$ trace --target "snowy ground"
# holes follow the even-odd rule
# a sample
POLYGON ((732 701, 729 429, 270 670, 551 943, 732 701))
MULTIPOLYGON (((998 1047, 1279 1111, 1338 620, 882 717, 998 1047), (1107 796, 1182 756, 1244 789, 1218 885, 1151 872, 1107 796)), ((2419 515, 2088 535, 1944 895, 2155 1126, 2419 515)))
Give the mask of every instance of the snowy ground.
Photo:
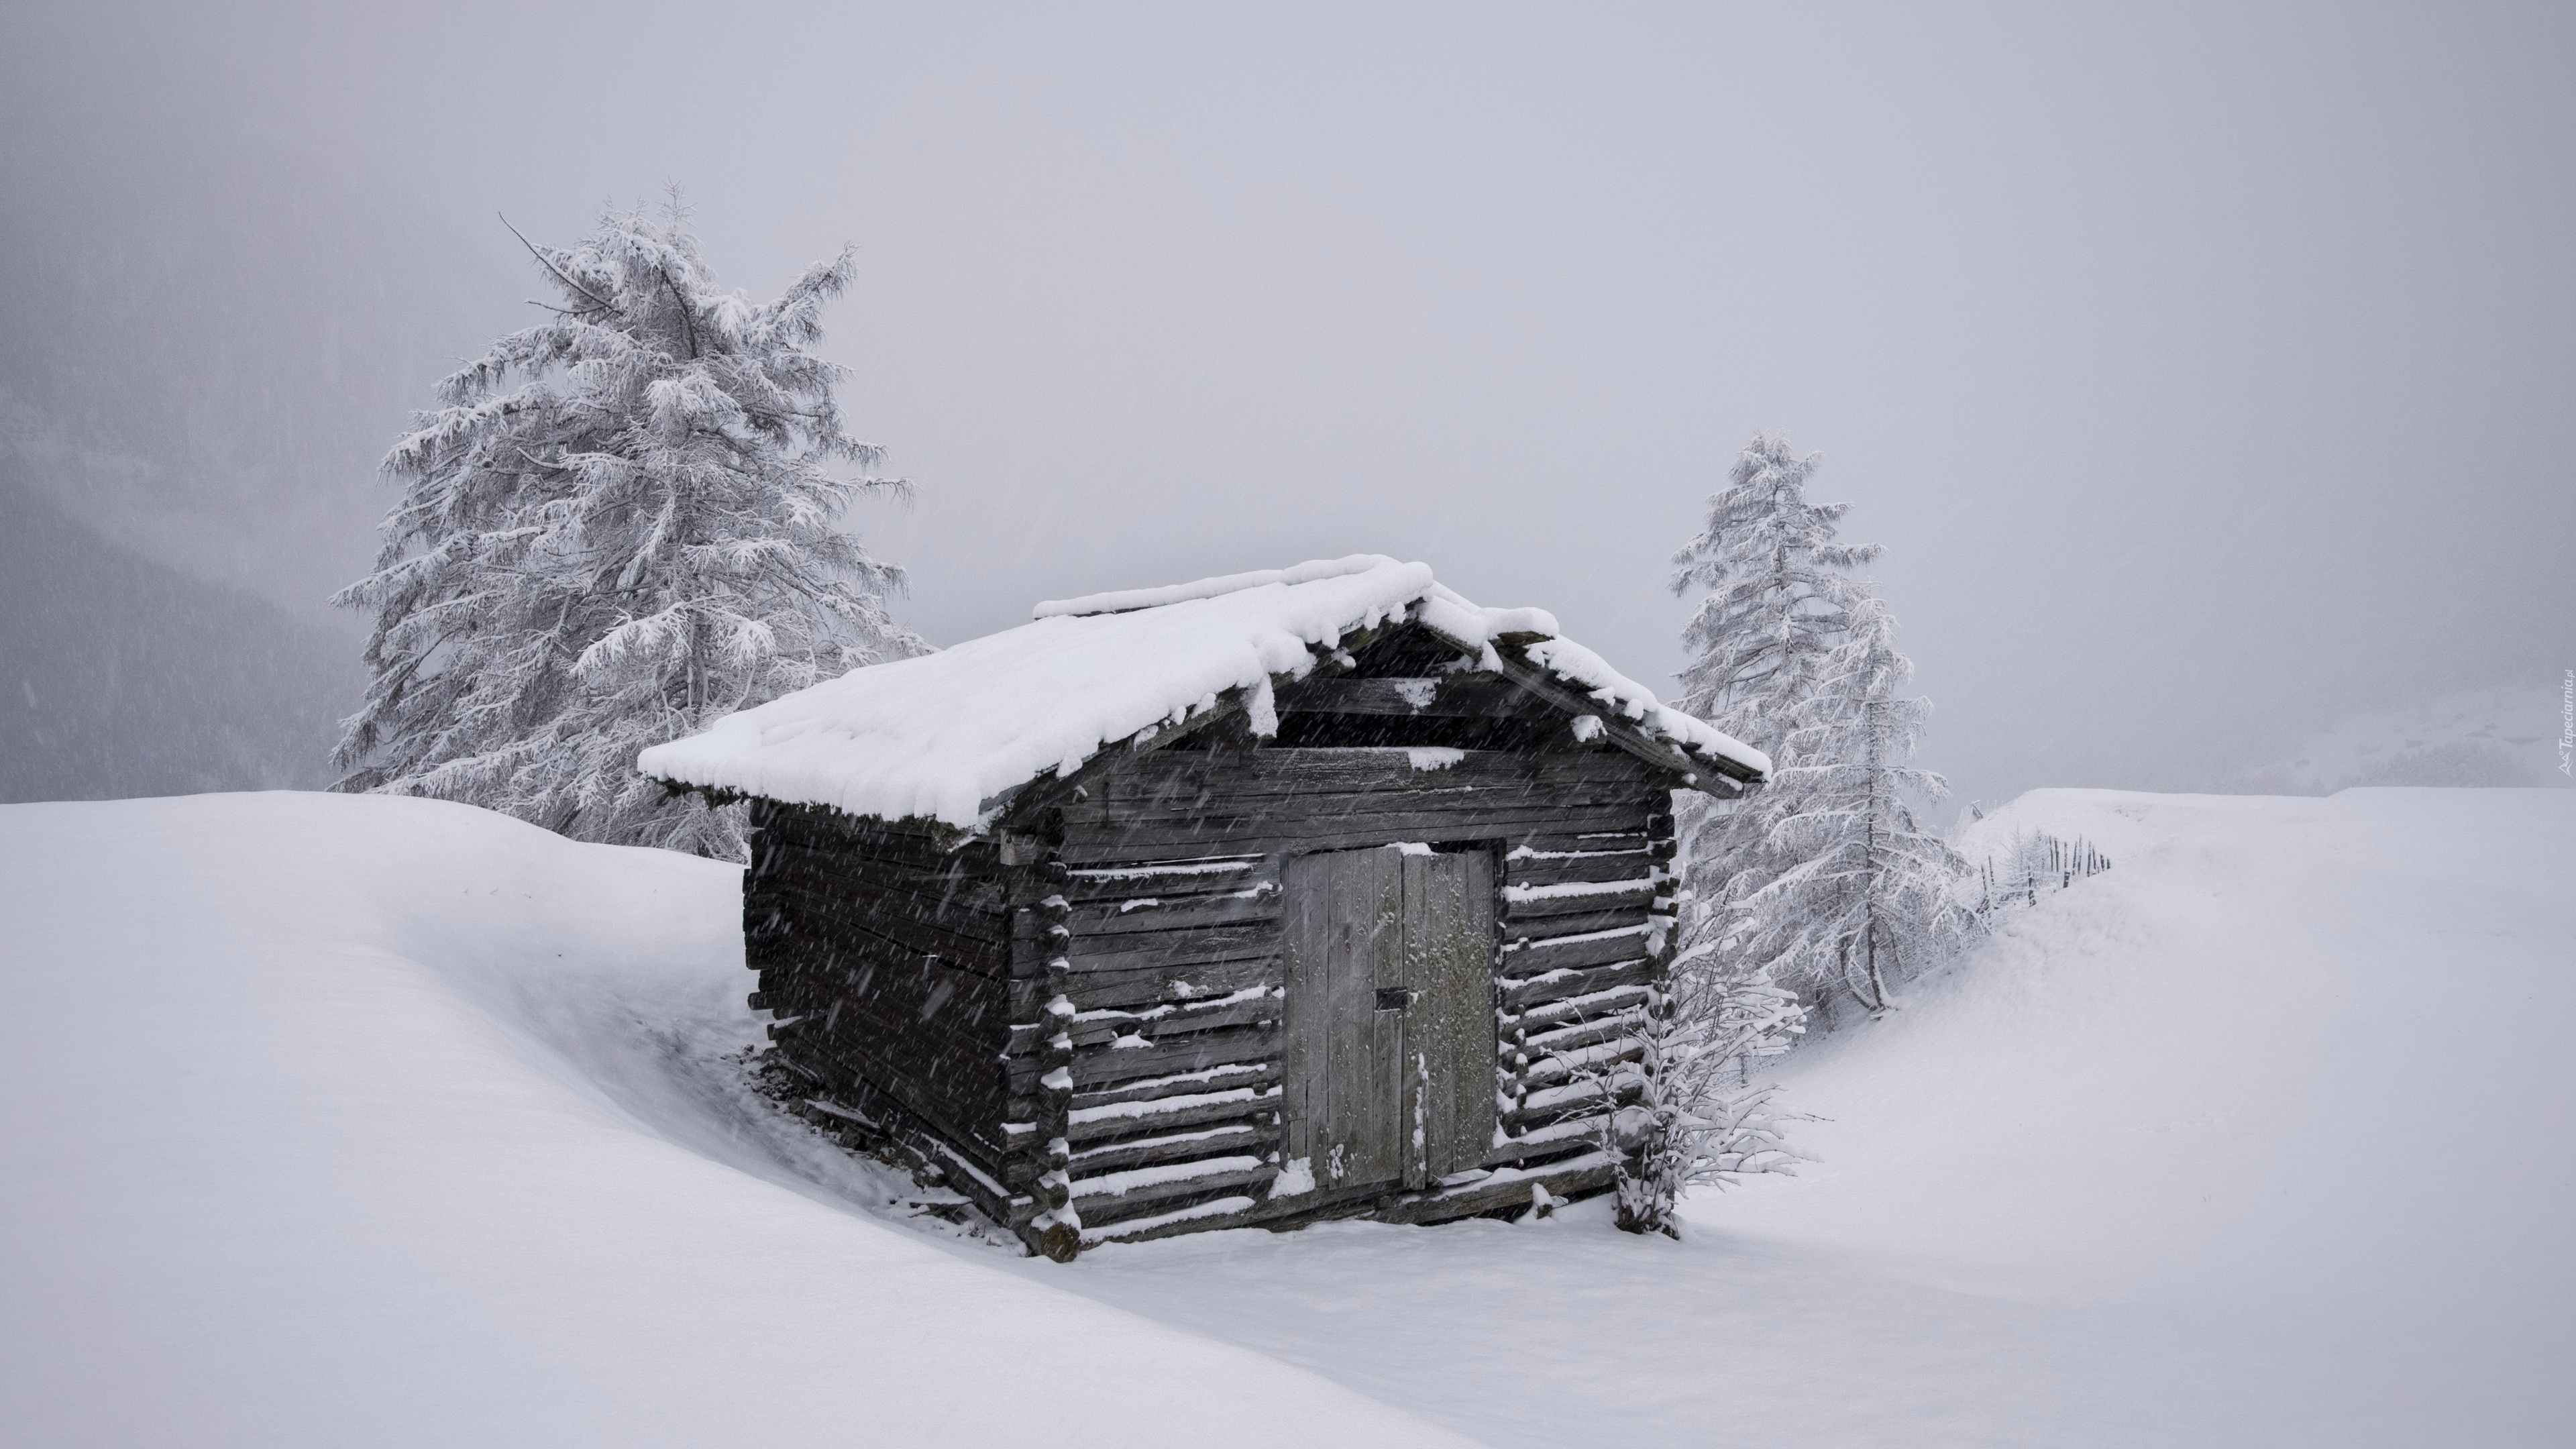
POLYGON ((1069 1268, 1017 1258, 914 1215, 905 1184, 839 1159, 745 1092, 726 1058, 758 1034, 743 1006, 731 869, 659 854, 581 847, 461 806, 273 794, 0 808, 0 1434, 12 1444, 1006 1443, 1944 1444, 2549 1444, 2571 1419, 2575 1075, 2560 1047, 2576 992, 2576 791, 2365 791, 2318 800, 2039 793, 1987 824, 2086 834, 2118 865, 2024 913, 1948 978, 1916 985, 1901 1011, 1801 1053, 1788 1076, 1816 1167, 1695 1203, 1691 1242, 1638 1241, 1581 1210, 1558 1223, 1237 1233, 1096 1251, 1069 1268))

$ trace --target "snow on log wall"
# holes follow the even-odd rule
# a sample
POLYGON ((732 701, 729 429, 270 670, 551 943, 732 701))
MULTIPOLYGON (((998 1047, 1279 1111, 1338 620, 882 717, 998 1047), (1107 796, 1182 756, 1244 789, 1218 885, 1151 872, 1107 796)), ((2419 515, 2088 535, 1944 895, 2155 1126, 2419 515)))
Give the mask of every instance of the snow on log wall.
POLYGON ((1458 749, 1263 748, 1156 751, 1121 765, 1047 821, 1045 834, 976 842, 949 853, 892 827, 848 828, 815 811, 764 806, 745 906, 764 1003, 792 1019, 775 1032, 787 1057, 848 1100, 894 1106, 940 1138, 950 1181, 1040 1250, 1068 1254, 1077 1243, 1370 1211, 1381 1220, 1437 1221, 1598 1190, 1610 1177, 1596 1137, 1604 1068, 1636 1055, 1622 1028, 1659 968, 1671 903, 1669 777, 1609 748, 1542 752, 1458 749), (1284 1037, 1283 864, 1292 852, 1378 847, 1397 842, 1489 847, 1501 865, 1494 981, 1497 1132, 1484 1165, 1418 1193, 1381 1183, 1319 1192, 1299 1173, 1282 1178, 1284 1037))

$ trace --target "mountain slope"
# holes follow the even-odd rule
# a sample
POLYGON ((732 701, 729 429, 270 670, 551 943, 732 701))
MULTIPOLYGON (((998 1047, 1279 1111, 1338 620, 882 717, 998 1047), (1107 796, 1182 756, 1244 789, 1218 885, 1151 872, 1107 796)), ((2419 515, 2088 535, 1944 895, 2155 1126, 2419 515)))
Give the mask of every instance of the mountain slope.
POLYGON ((354 709, 364 684, 357 643, 296 621, 262 598, 188 578, 99 537, 10 473, 10 455, 0 447, 0 620, 0 789, 0 801, 115 797, 326 784, 339 715, 354 709))

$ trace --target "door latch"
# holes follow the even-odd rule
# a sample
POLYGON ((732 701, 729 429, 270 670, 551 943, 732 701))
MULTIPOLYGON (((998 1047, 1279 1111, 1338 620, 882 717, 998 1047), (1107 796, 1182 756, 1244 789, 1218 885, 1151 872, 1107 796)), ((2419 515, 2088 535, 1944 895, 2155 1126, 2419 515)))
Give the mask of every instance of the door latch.
POLYGON ((1407 988, 1379 988, 1376 992, 1376 1010, 1381 1012, 1404 1011, 1416 999, 1417 993, 1407 988))

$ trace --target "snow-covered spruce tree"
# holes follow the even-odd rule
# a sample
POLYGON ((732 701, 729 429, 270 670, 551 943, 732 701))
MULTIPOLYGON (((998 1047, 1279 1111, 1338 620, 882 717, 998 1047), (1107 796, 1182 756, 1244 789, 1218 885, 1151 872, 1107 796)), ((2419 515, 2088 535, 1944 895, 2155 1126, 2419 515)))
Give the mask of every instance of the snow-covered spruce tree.
MULTIPOLYGON (((1777 768, 1795 763, 1798 743, 1792 735, 1862 594, 1846 572, 1878 556, 1877 545, 1841 545, 1835 537, 1847 504, 1809 502, 1804 489, 1817 460, 1796 455, 1783 438, 1758 434, 1736 459, 1727 487, 1712 498, 1704 530, 1673 557, 1675 594, 1707 590, 1684 630, 1680 708, 1770 753, 1777 768)), ((1774 856, 1746 806, 1690 797, 1679 821, 1684 841, 1683 954, 1724 943, 1732 905, 1760 889, 1794 862, 1774 856)))
POLYGON ((1848 615, 1845 638, 1827 655, 1815 687, 1785 739, 1791 763, 1777 769, 1775 783, 1746 802, 1745 821, 1760 831, 1767 856, 1787 865, 1756 890, 1729 896, 1722 932, 1742 965, 1820 1001, 1843 990, 1874 1012, 1890 1006, 1889 979, 1920 966, 1970 923, 1958 893, 1968 865, 1944 840, 1919 826, 1908 798, 1939 799, 1947 790, 1939 776, 1910 765, 1931 706, 1899 693, 1913 666, 1893 645, 1894 622, 1881 602, 1864 591, 1848 615))
POLYGON ((1783 1139, 1784 1116, 1772 1107, 1773 1086, 1752 1081, 1753 1064, 1786 1052, 1803 1025, 1803 1010, 1793 993, 1770 984, 1758 974, 1723 969, 1706 948, 1676 963, 1670 980, 1629 1013, 1628 1035, 1642 1046, 1640 1056, 1600 1071, 1601 1088, 1615 1098, 1634 1095, 1603 1121, 1603 1146, 1613 1159, 1617 1225, 1625 1231, 1678 1236, 1676 1210, 1683 1194, 1694 1184, 1729 1182, 1751 1173, 1790 1171, 1797 1158, 1783 1139))
POLYGON ((439 410, 418 415, 383 467, 407 491, 387 520, 377 570, 334 601, 373 614, 369 691, 337 754, 344 789, 431 796, 488 806, 583 840, 660 846, 728 859, 742 856, 742 813, 667 795, 633 768, 638 752, 741 708, 922 645, 889 618, 884 600, 903 580, 833 525, 852 502, 900 482, 832 472, 834 463, 867 469, 879 452, 847 435, 833 395, 842 370, 815 355, 824 308, 854 277, 851 252, 812 267, 767 305, 719 290, 675 199, 665 215, 612 214, 574 248, 528 246, 556 299, 545 322, 497 340, 483 357, 439 384, 439 410))

